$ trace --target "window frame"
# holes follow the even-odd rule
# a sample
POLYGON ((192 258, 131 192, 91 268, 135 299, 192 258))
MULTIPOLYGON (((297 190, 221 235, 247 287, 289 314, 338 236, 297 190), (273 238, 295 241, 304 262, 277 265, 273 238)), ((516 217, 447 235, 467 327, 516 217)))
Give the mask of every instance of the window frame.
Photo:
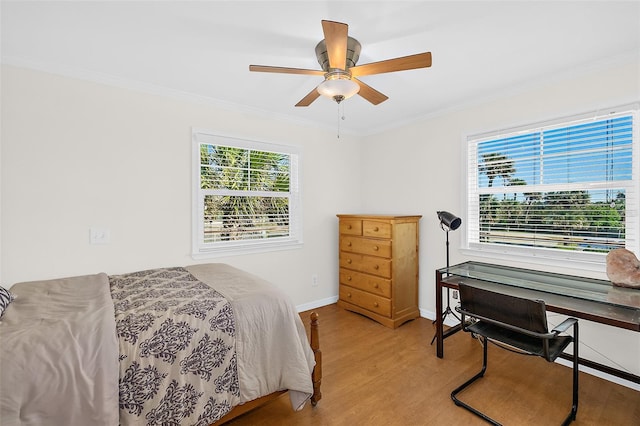
POLYGON ((267 252, 299 248, 303 245, 302 220, 302 200, 301 173, 302 153, 299 147, 262 141, 258 141, 215 133, 204 129, 192 128, 192 258, 199 259, 267 252), (202 144, 227 146, 232 147, 289 154, 291 158, 289 177, 289 236, 264 239, 241 240, 235 241, 220 241, 213 243, 204 243, 204 199, 206 190, 201 190, 200 148, 202 144))
POLYGON ((486 257, 495 260, 513 261, 584 270, 602 272, 606 263, 606 253, 599 253, 501 245, 497 244, 482 244, 473 240, 472 233, 480 224, 470 222, 479 220, 479 216, 474 216, 474 203, 470 198, 477 193, 471 190, 471 179, 478 179, 479 172, 470 168, 470 155, 478 152, 471 147, 478 141, 493 137, 503 137, 510 134, 531 132, 546 128, 577 124, 582 121, 604 119, 614 114, 624 113, 633 116, 632 175, 630 185, 635 193, 632 199, 627 199, 625 210, 634 214, 627 214, 625 223, 626 233, 625 243, 626 248, 637 253, 640 249, 640 225, 637 223, 640 219, 640 105, 636 103, 604 110, 550 120, 494 131, 464 135, 462 139, 463 167, 465 174, 463 182, 465 186, 462 201, 465 216, 470 223, 465 226, 461 241, 461 252, 467 256, 486 257))

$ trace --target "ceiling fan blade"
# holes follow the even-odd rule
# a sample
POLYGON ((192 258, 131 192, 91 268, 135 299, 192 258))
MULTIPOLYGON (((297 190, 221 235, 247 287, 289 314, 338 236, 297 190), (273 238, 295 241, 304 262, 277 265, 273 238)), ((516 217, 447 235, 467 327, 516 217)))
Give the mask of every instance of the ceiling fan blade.
POLYGON ((346 24, 332 21, 323 20, 322 24, 325 40, 329 62, 329 67, 345 70, 346 66, 347 38, 348 38, 348 25, 346 24))
POLYGON ((366 64, 360 65, 353 67, 349 70, 354 77, 384 73, 430 67, 432 63, 431 52, 425 52, 423 53, 417 54, 366 64))
POLYGON ((320 96, 319 91, 318 93, 317 88, 315 88, 310 92, 298 102, 295 106, 298 107, 304 107, 308 106, 320 96))
POLYGON ((360 85, 360 89, 358 94, 374 105, 377 105, 387 100, 388 98, 387 96, 369 86, 360 80, 355 78, 351 79, 355 81, 360 85))
POLYGON ((313 70, 296 68, 282 67, 269 66, 259 65, 250 65, 249 70, 255 72, 283 73, 290 74, 316 75, 322 76, 326 73, 321 70, 313 70))

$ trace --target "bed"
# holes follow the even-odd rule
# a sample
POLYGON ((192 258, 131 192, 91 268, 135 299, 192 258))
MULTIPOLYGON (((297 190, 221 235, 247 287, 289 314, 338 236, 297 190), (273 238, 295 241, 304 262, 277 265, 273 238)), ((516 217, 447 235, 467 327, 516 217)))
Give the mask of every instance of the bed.
POLYGON ((99 274, 17 284, 10 289, 15 298, 2 314, 0 330, 0 416, 3 425, 85 424, 100 425, 218 425, 288 391, 292 410, 301 410, 309 400, 314 406, 320 398, 321 363, 317 329, 317 315, 312 314, 310 342, 303 324, 291 301, 275 286, 251 274, 228 265, 212 263, 182 267, 161 268, 118 275, 99 274))

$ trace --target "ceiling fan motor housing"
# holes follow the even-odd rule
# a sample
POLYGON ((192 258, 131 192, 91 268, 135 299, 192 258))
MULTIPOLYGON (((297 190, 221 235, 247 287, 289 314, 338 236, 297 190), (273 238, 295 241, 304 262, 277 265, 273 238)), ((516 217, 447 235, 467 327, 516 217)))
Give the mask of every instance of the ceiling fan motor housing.
MULTIPOLYGON (((349 36, 347 39, 346 64, 346 69, 355 66, 359 58, 361 48, 361 44, 355 39, 349 36)), ((329 72, 330 69, 326 43, 323 38, 316 46, 315 50, 318 62, 325 72, 329 72)))

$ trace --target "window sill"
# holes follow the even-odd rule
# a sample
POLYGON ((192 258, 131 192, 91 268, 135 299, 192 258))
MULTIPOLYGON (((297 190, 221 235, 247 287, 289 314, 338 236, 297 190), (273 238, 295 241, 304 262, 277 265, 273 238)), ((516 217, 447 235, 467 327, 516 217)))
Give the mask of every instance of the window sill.
POLYGON ((304 244, 300 241, 294 242, 283 242, 267 244, 246 244, 233 246, 219 247, 203 249, 194 249, 191 256, 194 260, 198 260, 232 256, 262 253, 277 251, 300 249, 304 244))
POLYGON ((563 253, 535 252, 532 250, 526 250, 519 251, 514 248, 484 248, 480 249, 474 248, 463 248, 459 250, 464 256, 488 259, 495 262, 499 260, 545 266, 551 268, 572 269, 578 271, 605 274, 606 268, 606 254, 586 253, 563 253))

